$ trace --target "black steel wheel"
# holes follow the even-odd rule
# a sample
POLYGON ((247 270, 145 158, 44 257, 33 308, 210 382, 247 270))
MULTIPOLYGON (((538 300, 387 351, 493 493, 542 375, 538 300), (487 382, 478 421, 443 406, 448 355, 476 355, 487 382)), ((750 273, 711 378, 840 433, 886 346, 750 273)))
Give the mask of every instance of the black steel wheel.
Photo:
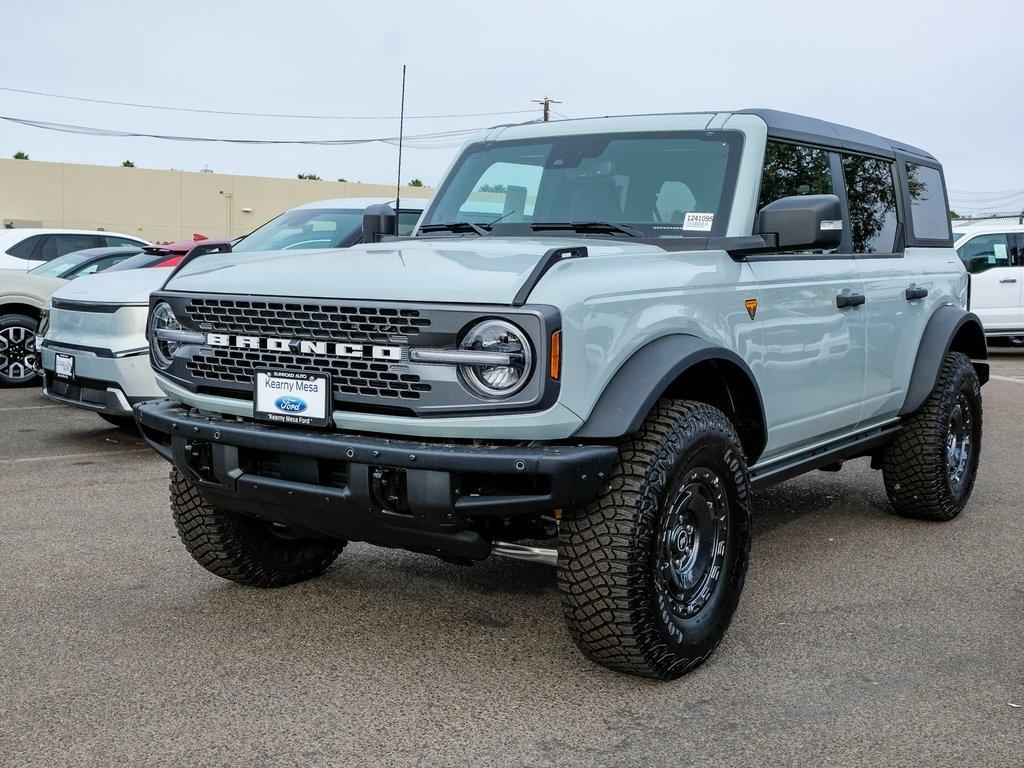
POLYGON ((980 384, 975 370, 968 357, 960 352, 946 354, 934 388, 922 408, 906 419, 902 432, 884 451, 882 466, 886 491, 895 512, 902 516, 935 521, 950 521, 963 510, 973 489, 980 457, 982 430, 982 402, 980 384))
POLYGON ((704 663, 722 640, 737 605, 746 574, 750 542, 749 483, 742 447, 732 424, 721 411, 704 403, 665 399, 658 403, 639 432, 620 447, 620 456, 600 497, 585 508, 564 512, 559 531, 559 581, 566 620, 574 642, 593 661, 621 672, 663 679, 676 678, 704 663))

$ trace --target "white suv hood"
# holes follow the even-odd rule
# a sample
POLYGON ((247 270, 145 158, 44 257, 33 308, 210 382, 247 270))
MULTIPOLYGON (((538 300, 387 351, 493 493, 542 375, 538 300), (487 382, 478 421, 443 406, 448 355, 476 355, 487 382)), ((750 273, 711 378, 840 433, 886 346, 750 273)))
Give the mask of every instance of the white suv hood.
POLYGON ((150 293, 160 288, 171 272, 171 268, 143 268, 140 269, 98 273, 76 279, 55 292, 53 298, 69 301, 85 302, 101 304, 148 305, 150 293))

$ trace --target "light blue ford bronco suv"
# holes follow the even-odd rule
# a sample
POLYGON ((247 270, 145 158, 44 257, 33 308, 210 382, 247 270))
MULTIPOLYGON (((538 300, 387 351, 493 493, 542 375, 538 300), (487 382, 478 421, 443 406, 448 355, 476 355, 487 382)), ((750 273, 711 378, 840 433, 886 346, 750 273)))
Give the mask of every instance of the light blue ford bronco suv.
POLYGON ((921 149, 839 125, 766 109, 733 112, 628 116, 495 127, 474 138, 459 154, 411 238, 396 238, 390 208, 367 209, 364 245, 345 250, 208 255, 183 263, 150 302, 151 362, 167 398, 135 406, 139 426, 152 447, 171 462, 171 504, 180 537, 195 560, 217 576, 262 588, 289 584, 322 574, 350 540, 402 548, 468 564, 495 554, 555 563, 569 634, 590 659, 614 669, 657 678, 675 678, 703 662, 722 639, 739 599, 749 562, 751 489, 864 456, 879 470, 895 513, 939 522, 958 516, 969 499, 979 460, 987 350, 982 324, 965 309, 969 279, 952 245, 942 166, 921 149))

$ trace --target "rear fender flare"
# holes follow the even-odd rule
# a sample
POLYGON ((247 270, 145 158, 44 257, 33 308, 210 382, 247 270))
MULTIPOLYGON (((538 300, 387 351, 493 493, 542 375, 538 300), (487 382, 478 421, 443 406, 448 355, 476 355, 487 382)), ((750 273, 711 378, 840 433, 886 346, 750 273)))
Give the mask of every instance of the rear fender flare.
POLYGON ((917 353, 901 415, 912 414, 922 407, 937 382, 943 359, 951 351, 958 351, 968 355, 972 360, 981 384, 985 384, 989 377, 989 368, 987 363, 977 361, 987 359, 987 346, 982 323, 975 314, 953 306, 946 305, 938 308, 931 317, 926 325, 917 353))

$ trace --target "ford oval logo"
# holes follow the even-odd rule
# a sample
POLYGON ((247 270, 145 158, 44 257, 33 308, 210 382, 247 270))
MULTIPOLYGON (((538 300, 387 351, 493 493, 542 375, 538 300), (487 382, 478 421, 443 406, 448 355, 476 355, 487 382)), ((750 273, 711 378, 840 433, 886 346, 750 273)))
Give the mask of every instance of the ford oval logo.
POLYGON ((302 413, 308 408, 307 403, 301 398, 290 396, 283 396, 276 399, 274 402, 275 407, 282 412, 291 413, 302 413))

